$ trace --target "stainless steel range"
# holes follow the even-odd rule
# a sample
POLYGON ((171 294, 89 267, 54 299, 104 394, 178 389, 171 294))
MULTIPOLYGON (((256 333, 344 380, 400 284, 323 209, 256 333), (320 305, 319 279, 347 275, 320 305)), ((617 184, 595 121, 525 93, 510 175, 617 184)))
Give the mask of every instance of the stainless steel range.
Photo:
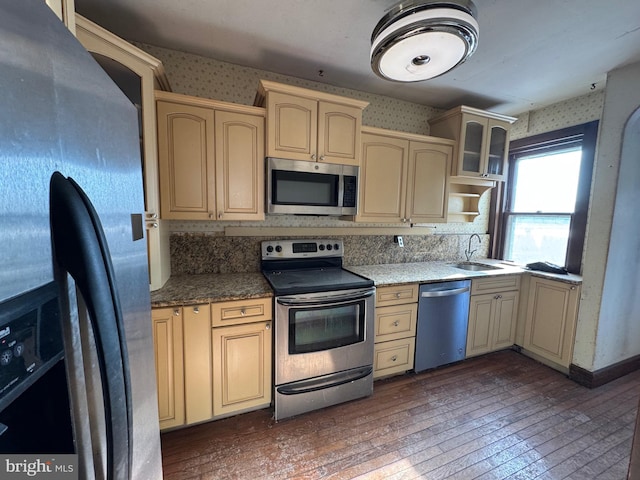
POLYGON ((350 400, 370 395, 373 389, 374 308, 375 288, 372 281, 342 269, 343 245, 341 240, 284 240, 262 242, 262 270, 275 292, 275 419, 278 420, 350 400))

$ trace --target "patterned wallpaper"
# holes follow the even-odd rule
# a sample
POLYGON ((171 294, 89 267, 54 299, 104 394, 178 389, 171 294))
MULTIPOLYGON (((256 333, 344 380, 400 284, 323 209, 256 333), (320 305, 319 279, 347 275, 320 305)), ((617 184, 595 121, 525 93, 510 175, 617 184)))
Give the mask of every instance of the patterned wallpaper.
MULTIPOLYGON (((247 105, 253 105, 259 81, 265 79, 363 100, 370 103, 363 113, 363 124, 376 127, 419 134, 429 134, 428 120, 438 114, 441 110, 388 97, 329 85, 219 61, 214 59, 145 44, 135 45, 162 61, 173 91, 177 93, 247 105)), ((562 102, 534 111, 522 113, 512 127, 511 139, 516 139, 581 123, 600 118, 604 97, 604 89, 589 94, 562 102)), ((357 224, 330 217, 302 217, 287 215, 283 216, 268 216, 265 222, 239 222, 167 221, 171 232, 222 233, 225 226, 308 227, 344 227, 381 226, 370 224, 357 224)), ((486 233, 488 222, 489 192, 480 199, 480 215, 469 223, 434 224, 434 234, 457 234, 486 233)))
POLYGON ((366 101, 370 102, 363 115, 363 124, 376 127, 418 134, 428 134, 429 128, 427 121, 443 110, 364 92, 347 89, 270 72, 223 62, 209 58, 144 44, 135 44, 140 48, 162 61, 173 91, 177 93, 247 105, 253 105, 260 78, 270 80, 366 101))
POLYGON ((604 101, 605 91, 602 89, 588 94, 561 102, 536 110, 517 115, 518 119, 512 126, 510 138, 513 140, 527 137, 596 120, 601 118, 604 101))

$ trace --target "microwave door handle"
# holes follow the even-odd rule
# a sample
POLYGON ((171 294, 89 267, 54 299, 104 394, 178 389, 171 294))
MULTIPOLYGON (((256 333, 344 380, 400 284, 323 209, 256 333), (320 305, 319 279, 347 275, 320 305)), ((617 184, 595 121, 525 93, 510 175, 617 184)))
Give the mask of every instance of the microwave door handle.
POLYGON ((375 294, 375 288, 370 288, 372 289, 360 290, 346 294, 335 294, 320 296, 296 298, 296 297, 277 297, 277 303, 284 305, 291 306, 316 305, 324 305, 338 303, 347 303, 367 298, 375 294))

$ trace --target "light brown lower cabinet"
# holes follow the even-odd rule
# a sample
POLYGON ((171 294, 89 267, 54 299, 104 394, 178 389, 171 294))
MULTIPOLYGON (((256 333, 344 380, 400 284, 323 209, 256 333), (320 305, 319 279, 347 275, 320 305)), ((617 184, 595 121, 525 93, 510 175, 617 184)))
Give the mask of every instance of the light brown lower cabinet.
POLYGON ((417 318, 418 284, 409 284, 396 286, 378 287, 376 291, 374 364, 374 378, 378 378, 406 372, 414 368, 415 341, 417 318))
POLYGON ((217 328, 212 328, 213 364, 213 407, 215 416, 234 414, 248 409, 265 407, 269 406, 271 399, 271 321, 217 328))
POLYGON ((152 310, 152 326, 154 346, 160 428, 164 429, 183 425, 185 421, 184 412, 184 391, 183 340, 183 329, 182 308, 160 308, 152 310))
POLYGON ((519 295, 520 277, 514 275, 472 280, 472 288, 470 302, 466 352, 467 357, 479 355, 513 346, 515 342, 519 295))
POLYGON ((184 361, 185 403, 185 424, 196 423, 211 419, 213 415, 212 388, 213 382, 212 373, 212 357, 210 335, 211 328, 210 317, 210 305, 206 304, 187 306, 183 307, 184 329, 184 361))
POLYGON ((152 310, 160 424, 161 430, 192 424, 269 406, 271 402, 272 368, 272 318, 269 298, 194 305, 175 308, 161 308, 152 310))
POLYGON ((533 353, 542 361, 547 361, 564 369, 568 369, 572 359, 579 300, 580 296, 580 285, 531 276, 529 281, 528 298, 525 325, 523 348, 527 351, 533 353))

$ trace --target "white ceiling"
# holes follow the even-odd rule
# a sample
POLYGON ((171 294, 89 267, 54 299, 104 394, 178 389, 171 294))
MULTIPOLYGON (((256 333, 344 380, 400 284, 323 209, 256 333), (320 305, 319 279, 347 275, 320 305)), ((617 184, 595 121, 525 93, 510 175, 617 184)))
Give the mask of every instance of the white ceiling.
POLYGON ((640 61, 640 0, 475 0, 480 28, 478 49, 468 61, 439 78, 411 84, 403 84, 382 80, 371 71, 369 57, 371 32, 388 8, 396 4, 394 0, 75 0, 76 11, 125 39, 205 56, 224 61, 352 89, 379 94, 439 108, 448 108, 462 104, 509 114, 516 114, 587 93, 604 87, 607 72, 626 64, 640 61))

